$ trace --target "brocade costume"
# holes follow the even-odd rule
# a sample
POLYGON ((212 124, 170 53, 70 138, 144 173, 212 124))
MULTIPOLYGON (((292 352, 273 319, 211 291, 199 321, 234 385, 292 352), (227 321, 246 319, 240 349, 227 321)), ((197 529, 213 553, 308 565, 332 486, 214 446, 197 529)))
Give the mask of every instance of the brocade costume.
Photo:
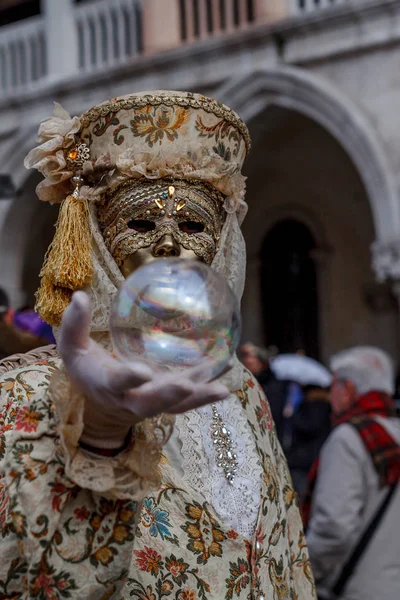
MULTIPOLYGON (((131 444, 116 457, 96 456, 80 447, 85 399, 71 384, 54 347, 3 361, 1 380, 1 459, 0 518, 2 537, 0 548, 0 598, 142 599, 213 600, 229 599, 308 600, 315 598, 314 584, 296 499, 266 399, 255 380, 236 359, 230 373, 222 378, 232 393, 217 408, 225 426, 229 427, 238 461, 234 480, 228 481, 217 462, 212 441, 213 407, 207 406, 172 418, 162 415, 136 426, 131 444)), ((155 239, 167 231, 225 277, 239 299, 243 292, 245 260, 244 243, 239 224, 245 214, 244 179, 239 172, 249 145, 247 128, 230 109, 200 95, 169 92, 159 92, 119 98, 72 119, 58 106, 56 117, 44 123, 40 131, 41 145, 31 153, 27 166, 36 166, 46 177, 38 190, 39 198, 59 202, 71 190, 72 164, 80 151, 86 184, 79 191, 90 225, 92 269, 85 286, 93 305, 91 335, 100 344, 109 349, 108 324, 111 300, 124 278, 119 268, 126 257, 146 244, 146 236, 131 227, 131 220, 153 224, 145 231, 155 239), (182 224, 186 219, 203 226, 190 235, 182 224)), ((50 253, 42 273, 42 289, 38 298, 39 311, 55 324, 60 315, 58 309, 79 286, 55 269, 50 253)))

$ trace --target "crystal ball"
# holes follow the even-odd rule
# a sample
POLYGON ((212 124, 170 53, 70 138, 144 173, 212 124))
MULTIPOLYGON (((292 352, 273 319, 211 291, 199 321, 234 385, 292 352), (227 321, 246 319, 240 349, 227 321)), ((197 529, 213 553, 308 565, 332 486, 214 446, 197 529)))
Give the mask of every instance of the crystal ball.
POLYGON ((110 320, 110 330, 115 352, 122 362, 143 361, 160 370, 178 370, 194 368, 199 381, 208 381, 220 375, 226 367, 237 346, 240 336, 240 315, 237 301, 226 281, 214 270, 201 262, 176 258, 160 258, 135 270, 122 285, 113 304, 110 320))

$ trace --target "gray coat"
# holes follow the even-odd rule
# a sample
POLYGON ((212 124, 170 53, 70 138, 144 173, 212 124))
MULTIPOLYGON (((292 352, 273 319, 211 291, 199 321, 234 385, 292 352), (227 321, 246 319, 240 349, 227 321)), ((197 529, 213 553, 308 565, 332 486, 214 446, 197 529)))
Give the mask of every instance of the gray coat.
MULTIPOLYGON (((310 522, 307 537, 312 565, 318 591, 322 598, 329 598, 329 591, 333 586, 343 566, 387 493, 388 489, 379 489, 378 478, 370 456, 367 452, 358 432, 351 425, 345 424, 338 427, 331 433, 322 450, 318 479, 314 495, 310 522)), ((389 507, 366 552, 361 559, 341 598, 345 600, 400 600, 400 484, 389 507)), ((400 421, 396 419, 387 419, 377 419, 400 444, 400 421)))

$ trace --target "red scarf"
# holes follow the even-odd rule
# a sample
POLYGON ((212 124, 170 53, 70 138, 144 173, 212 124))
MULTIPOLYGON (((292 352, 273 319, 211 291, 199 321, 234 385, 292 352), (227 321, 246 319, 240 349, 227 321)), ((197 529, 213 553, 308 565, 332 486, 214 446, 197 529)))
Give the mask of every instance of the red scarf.
MULTIPOLYGON (((333 423, 334 427, 345 423, 349 423, 356 428, 372 460, 380 482, 381 487, 389 486, 400 481, 400 446, 380 423, 376 422, 375 417, 396 417, 396 412, 393 400, 389 395, 381 392, 370 392, 360 398, 354 406, 344 413, 335 417, 333 423)), ((308 478, 308 491, 302 506, 302 514, 305 529, 309 523, 313 493, 318 475, 319 457, 310 471, 308 478)))

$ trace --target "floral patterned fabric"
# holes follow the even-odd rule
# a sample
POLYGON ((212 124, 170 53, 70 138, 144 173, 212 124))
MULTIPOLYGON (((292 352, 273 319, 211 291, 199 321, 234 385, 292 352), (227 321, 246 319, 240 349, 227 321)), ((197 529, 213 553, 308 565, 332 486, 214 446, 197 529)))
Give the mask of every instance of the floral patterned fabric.
POLYGON ((88 152, 82 169, 89 185, 81 188, 81 194, 96 200, 98 195, 108 187, 126 178, 138 178, 159 179, 168 176, 206 181, 218 189, 227 197, 225 207, 228 212, 245 211, 244 195, 245 179, 241 173, 242 164, 250 148, 250 137, 247 127, 237 114, 226 106, 202 95, 188 92, 157 91, 132 94, 116 98, 94 107, 79 117, 72 117, 56 102, 54 115, 41 124, 38 137, 39 145, 31 150, 25 160, 25 167, 38 169, 45 176, 36 189, 39 197, 43 201, 61 202, 71 190, 70 179, 73 175, 69 159, 72 148, 84 144, 88 152))
POLYGON ((263 467, 262 500, 254 539, 247 540, 219 520, 213 508, 193 489, 187 489, 165 459, 160 461, 161 485, 140 502, 120 499, 109 499, 96 492, 80 487, 66 475, 65 460, 52 404, 47 395, 49 380, 60 364, 57 360, 47 359, 5 373, 0 380, 2 414, 0 422, 0 520, 2 540, 0 546, 0 599, 117 599, 160 600, 167 597, 176 600, 219 600, 226 599, 311 600, 315 597, 314 584, 295 496, 282 452, 277 441, 268 404, 251 376, 247 374, 241 390, 237 392, 253 432, 263 467))

